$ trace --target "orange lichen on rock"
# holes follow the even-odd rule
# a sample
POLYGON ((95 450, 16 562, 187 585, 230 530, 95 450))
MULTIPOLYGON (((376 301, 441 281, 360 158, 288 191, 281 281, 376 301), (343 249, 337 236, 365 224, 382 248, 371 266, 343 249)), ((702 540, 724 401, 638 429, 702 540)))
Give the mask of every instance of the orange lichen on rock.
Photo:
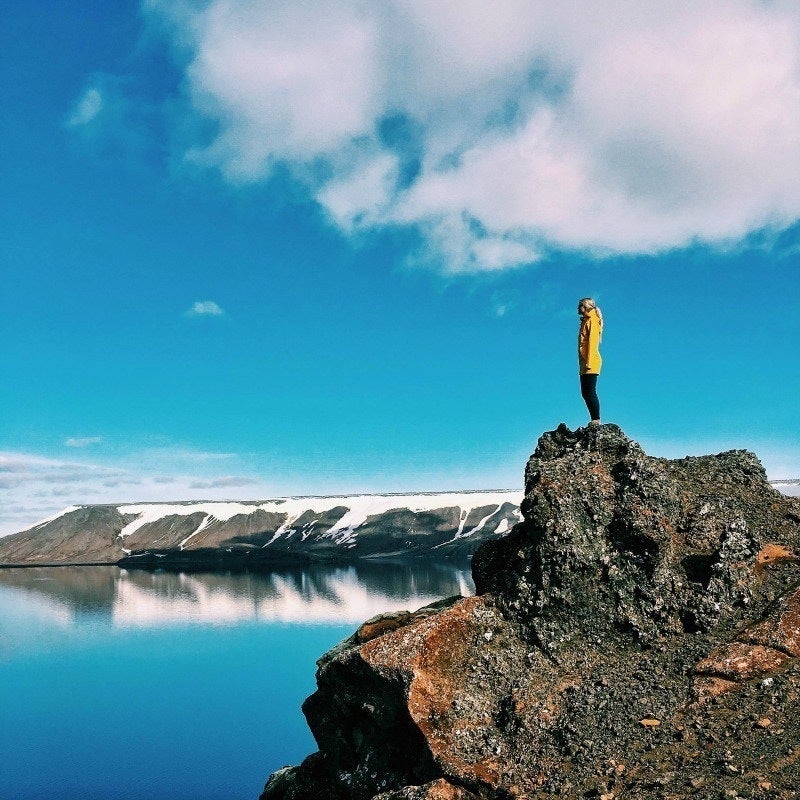
POLYGON ((740 632, 736 641, 717 648, 695 666, 694 691, 701 699, 710 698, 735 688, 739 683, 779 670, 792 658, 800 657, 800 588, 793 593, 782 598, 765 618, 740 632))
POLYGON ((501 778, 506 768, 498 759, 485 759, 475 763, 473 766, 475 774, 485 783, 495 786, 499 785, 501 778))
POLYGON ((700 675, 711 675, 739 682, 748 680, 776 670, 783 666, 789 658, 786 654, 772 648, 761 645, 753 645, 740 642, 734 642, 715 649, 707 658, 701 660, 695 667, 695 672, 700 675))
POLYGON ((441 778, 420 786, 406 787, 402 789, 384 793, 376 796, 374 800, 470 800, 476 796, 461 787, 453 785, 445 779, 441 778))
POLYGON ((763 620, 745 630, 739 638, 749 643, 758 644, 776 649, 795 657, 800 657, 800 588, 792 594, 782 599, 772 612, 763 620))
POLYGON ((693 687, 696 694, 700 700, 704 700, 712 698, 738 687, 738 684, 734 681, 714 676, 701 675, 694 678, 693 683, 693 687))
POLYGON ((776 543, 769 543, 760 550, 756 557, 756 568, 762 568, 770 564, 790 562, 800 562, 800 557, 792 550, 784 545, 776 543))
POLYGON ((422 618, 370 641, 360 647, 360 655, 374 670, 400 672, 407 676, 407 706, 411 717, 425 737, 435 759, 446 768, 446 773, 469 777, 489 786, 497 786, 504 775, 499 763, 488 760, 470 762, 459 755, 458 740, 460 735, 480 732, 493 724, 491 716, 469 706, 456 708, 469 694, 469 666, 481 652, 481 644, 487 644, 485 636, 499 620, 487 597, 470 597, 460 601, 435 616, 422 618))
POLYGON ((387 614, 379 615, 367 621, 360 626, 357 631, 357 638, 360 643, 365 643, 387 632, 409 624, 413 619, 413 615, 407 611, 401 611, 394 614, 387 614))

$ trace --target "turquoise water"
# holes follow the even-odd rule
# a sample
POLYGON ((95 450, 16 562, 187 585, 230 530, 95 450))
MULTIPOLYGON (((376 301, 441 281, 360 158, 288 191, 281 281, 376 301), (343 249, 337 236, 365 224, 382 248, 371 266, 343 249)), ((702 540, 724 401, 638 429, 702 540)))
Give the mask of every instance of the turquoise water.
POLYGON ((270 772, 286 764, 297 763, 316 748, 299 706, 314 689, 315 659, 372 615, 384 610, 417 607, 438 598, 472 590, 467 572, 450 566, 421 564, 307 569, 256 575, 194 575, 129 571, 106 567, 0 570, 0 797, 4 800, 94 800, 151 799, 256 800, 270 772))

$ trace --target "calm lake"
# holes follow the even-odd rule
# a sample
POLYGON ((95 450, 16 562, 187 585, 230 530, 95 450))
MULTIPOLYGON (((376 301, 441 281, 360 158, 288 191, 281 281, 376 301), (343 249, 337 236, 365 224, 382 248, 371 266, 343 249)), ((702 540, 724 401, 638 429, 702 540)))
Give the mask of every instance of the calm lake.
POLYGON ((257 800, 269 773, 284 765, 297 763, 316 748, 299 707, 314 688, 315 660, 369 617, 383 611, 417 607, 447 596, 473 592, 469 568, 419 562, 410 564, 368 564, 351 567, 315 567, 256 574, 192 574, 85 567, 0 569, 0 797, 4 800, 223 800, 257 800))

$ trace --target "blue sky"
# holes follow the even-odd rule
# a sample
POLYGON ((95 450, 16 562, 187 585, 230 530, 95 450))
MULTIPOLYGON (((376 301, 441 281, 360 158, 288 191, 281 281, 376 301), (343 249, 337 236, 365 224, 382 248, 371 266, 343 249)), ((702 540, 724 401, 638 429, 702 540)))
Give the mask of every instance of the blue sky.
POLYGON ((2 243, 0 445, 0 533, 19 529, 70 503, 170 499, 260 498, 282 494, 516 487, 538 435, 562 421, 577 427, 587 417, 576 386, 576 299, 594 295, 607 318, 600 392, 604 421, 615 422, 653 454, 675 456, 743 446, 757 451, 772 477, 800 476, 797 290, 800 286, 800 13, 793 3, 610 4, 578 15, 556 3, 411 0, 366 6, 357 2, 27 2, 12 1, 2 35, 2 243))

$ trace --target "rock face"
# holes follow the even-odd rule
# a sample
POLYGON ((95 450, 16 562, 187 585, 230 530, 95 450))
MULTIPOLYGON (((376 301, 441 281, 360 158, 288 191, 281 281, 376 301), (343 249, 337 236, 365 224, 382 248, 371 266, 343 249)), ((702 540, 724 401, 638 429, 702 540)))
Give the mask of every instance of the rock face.
POLYGON ((64 513, 25 531, 0 539, 0 565, 118 563, 123 566, 225 567, 285 563, 306 563, 314 560, 343 562, 364 558, 391 558, 430 554, 443 558, 468 558, 481 542, 504 533, 521 519, 519 509, 522 493, 503 491, 284 498, 261 502, 214 502, 146 503, 118 506, 85 506, 68 508, 64 513))
POLYGON ((371 620, 318 662, 317 690, 302 707, 320 749, 298 766, 272 775, 261 800, 393 800, 403 798, 493 798, 600 797, 660 798, 795 797, 800 789, 800 502, 772 490, 756 457, 744 451, 676 460, 651 458, 615 425, 571 431, 563 426, 542 436, 525 472, 524 520, 506 536, 482 544, 472 562, 478 596, 452 599, 418 611, 371 620))

